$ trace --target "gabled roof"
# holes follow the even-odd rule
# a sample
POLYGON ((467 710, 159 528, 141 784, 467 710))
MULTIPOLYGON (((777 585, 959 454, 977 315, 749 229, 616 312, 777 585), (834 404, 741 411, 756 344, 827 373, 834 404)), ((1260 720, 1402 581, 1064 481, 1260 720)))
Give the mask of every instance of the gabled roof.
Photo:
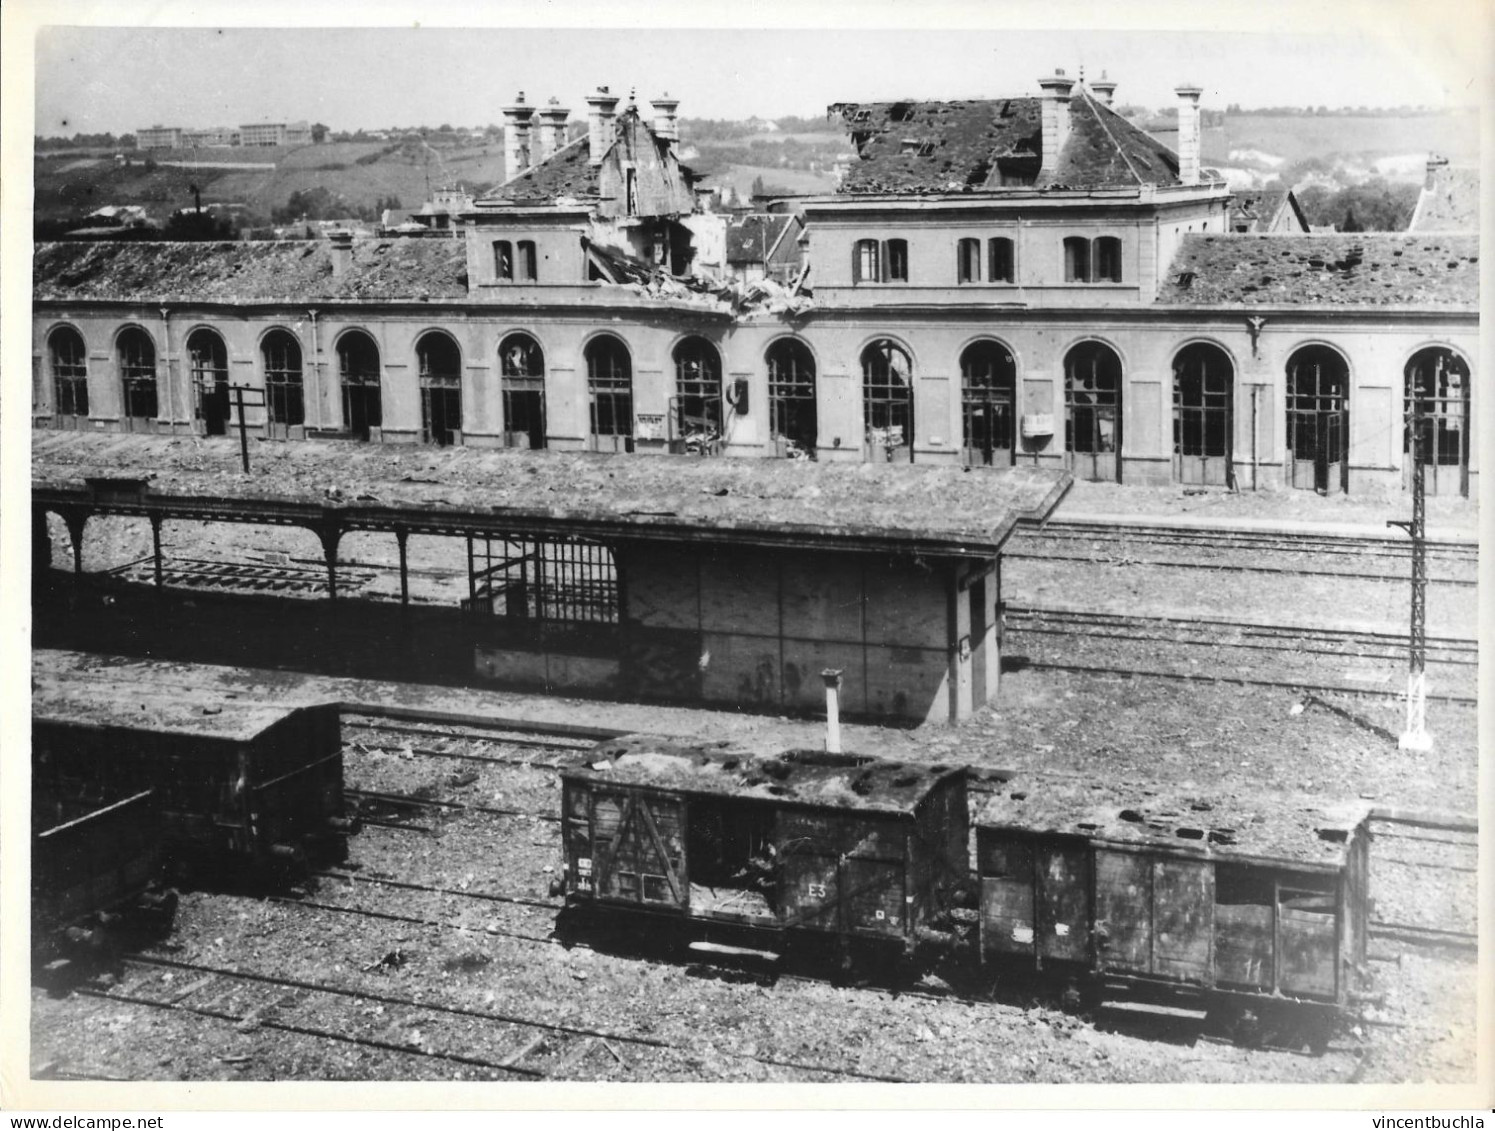
POLYGON ((1480 224, 1480 170, 1474 166, 1457 166, 1430 162, 1426 179, 1408 228, 1412 232, 1478 232, 1480 224))
POLYGON ((1036 97, 938 102, 841 103, 829 108, 847 124, 861 159, 849 169, 838 191, 844 193, 988 191, 1017 183, 1043 187, 1086 188, 1179 184, 1177 155, 1093 97, 1082 85, 1075 85, 1070 101, 1070 131, 1053 173, 1039 178, 1042 155, 1042 99, 1036 97))
POLYGON ((1477 310, 1479 299, 1479 239, 1473 235, 1417 236, 1395 234, 1273 235, 1191 235, 1185 236, 1161 287, 1157 301, 1167 304, 1236 304, 1380 306, 1397 304, 1477 310))
POLYGON ((388 239, 354 240, 350 268, 341 276, 333 274, 332 247, 327 241, 159 242, 65 242, 36 244, 33 268, 33 297, 38 300, 268 302, 351 299, 418 300, 467 297, 466 244, 455 240, 388 239))
POLYGON ((1232 231, 1243 231, 1247 233, 1266 233, 1271 232, 1308 234, 1309 230, 1307 218, 1294 192, 1288 188, 1268 191, 1250 191, 1232 197, 1230 208, 1230 227, 1232 231))

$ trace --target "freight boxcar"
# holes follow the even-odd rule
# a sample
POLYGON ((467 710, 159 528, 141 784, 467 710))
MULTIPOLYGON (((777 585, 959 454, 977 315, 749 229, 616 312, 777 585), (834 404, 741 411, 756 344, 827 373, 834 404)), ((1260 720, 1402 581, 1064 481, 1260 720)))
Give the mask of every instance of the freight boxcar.
POLYGON ((1006 783, 976 820, 981 960, 1073 975, 1091 995, 1120 994, 1131 1000, 1182 1003, 1219 1016, 1243 1042, 1299 1031, 1315 1046, 1326 1041, 1337 1008, 1347 1003, 1364 962, 1368 913, 1368 807, 1357 804, 1328 808, 1283 796, 1247 800, 1182 789, 1136 790, 1129 804, 1115 800, 1127 790, 1085 782, 1016 780, 1006 783))
POLYGON ((107 919, 129 912, 149 913, 159 926, 169 925, 176 901, 174 893, 162 890, 162 845, 159 815, 153 792, 146 790, 96 807, 52 798, 44 792, 35 793, 33 802, 31 874, 33 951, 40 957, 51 956, 64 941, 92 943, 107 919))
POLYGON ((845 961, 855 949, 884 957, 912 954, 922 939, 936 937, 954 901, 969 884, 966 778, 962 768, 883 761, 869 757, 800 750, 764 757, 723 744, 695 745, 637 734, 602 743, 585 764, 563 771, 564 887, 571 899, 613 915, 626 911, 674 920, 704 935, 707 928, 735 927, 771 952, 796 943, 831 942, 845 961))
POLYGON ((133 668, 46 675, 33 689, 33 778, 36 788, 80 806, 145 790, 154 791, 167 858, 178 869, 237 867, 262 874, 275 862, 301 864, 309 852, 337 854, 345 831, 342 762, 338 710, 335 704, 300 706, 234 698, 198 687, 153 680, 133 668))

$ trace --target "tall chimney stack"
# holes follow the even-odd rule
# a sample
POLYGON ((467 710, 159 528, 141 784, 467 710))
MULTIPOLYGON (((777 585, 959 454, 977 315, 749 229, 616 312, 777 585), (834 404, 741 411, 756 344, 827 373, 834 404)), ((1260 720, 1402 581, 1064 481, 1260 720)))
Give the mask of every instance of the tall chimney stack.
POLYGON ((595 167, 600 166, 605 151, 612 141, 612 125, 616 108, 619 98, 610 94, 607 87, 599 87, 597 91, 586 98, 589 108, 589 136, 590 164, 595 167))
POLYGON ((540 124, 539 129, 539 161, 545 161, 566 144, 566 129, 569 116, 569 109, 560 105, 557 98, 551 97, 544 108, 539 111, 540 124))
POLYGON ((1104 70, 1100 81, 1089 84, 1089 88, 1105 106, 1112 107, 1114 100, 1114 93, 1118 84, 1108 79, 1104 70))
POLYGON ((348 273, 351 268, 353 255, 352 251, 353 237, 352 232, 344 230, 330 232, 329 237, 332 269, 334 277, 340 277, 348 273))
POLYGON ((525 103, 524 91, 519 91, 515 104, 503 108, 505 143, 505 175, 508 180, 520 174, 532 164, 530 150, 530 122, 535 109, 525 103))
POLYGON ((679 140, 677 110, 680 100, 670 98, 667 92, 659 97, 650 99, 651 105, 655 113, 653 127, 655 135, 673 146, 677 145, 679 140))
POLYGON ((825 749, 828 753, 837 754, 841 753, 841 740, 839 702, 843 671, 839 669, 824 669, 821 674, 825 684, 826 696, 827 725, 825 749))
POLYGON ((1057 172, 1060 155, 1070 133, 1071 92, 1075 81, 1066 77, 1063 69, 1056 69, 1054 76, 1039 78, 1039 85, 1043 93, 1041 103, 1042 151, 1040 176, 1050 176, 1057 172))
POLYGON ((1198 104, 1203 88, 1189 85, 1176 87, 1175 92, 1178 97, 1178 135, 1179 178, 1184 185, 1196 185, 1200 183, 1201 144, 1199 110, 1198 104))

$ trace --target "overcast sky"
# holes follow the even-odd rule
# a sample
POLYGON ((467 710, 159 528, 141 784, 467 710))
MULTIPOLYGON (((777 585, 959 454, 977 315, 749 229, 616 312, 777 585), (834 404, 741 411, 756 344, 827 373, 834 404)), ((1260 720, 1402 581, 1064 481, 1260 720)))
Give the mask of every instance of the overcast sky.
POLYGON ((164 24, 259 21, 280 27, 42 27, 36 38, 36 132, 128 132, 153 123, 194 126, 305 119, 348 130, 393 125, 478 125, 502 121, 499 110, 522 88, 531 104, 556 96, 584 118, 584 95, 601 82, 625 97, 636 86, 641 100, 666 92, 681 100, 681 116, 735 118, 822 114, 830 102, 1037 94, 1036 78, 1058 67, 1096 79, 1104 68, 1119 85, 1117 100, 1157 107, 1173 103, 1172 87, 1187 81, 1204 87, 1204 105, 1468 105, 1485 95, 1475 4, 1459 0, 1259 1, 1241 7, 1228 0, 1173 7, 1014 2, 1001 5, 761 0, 728 6, 717 22, 748 17, 775 30, 697 26, 714 6, 651 4, 465 8, 432 0, 415 7, 365 0, 353 17, 368 25, 406 16, 403 26, 376 28, 286 26, 349 19, 348 9, 320 10, 308 3, 222 6, 201 1, 135 6, 54 3, 39 10, 73 22, 117 22, 132 17, 164 24), (600 22, 595 27, 471 27, 485 20, 576 22, 579 11, 600 22))

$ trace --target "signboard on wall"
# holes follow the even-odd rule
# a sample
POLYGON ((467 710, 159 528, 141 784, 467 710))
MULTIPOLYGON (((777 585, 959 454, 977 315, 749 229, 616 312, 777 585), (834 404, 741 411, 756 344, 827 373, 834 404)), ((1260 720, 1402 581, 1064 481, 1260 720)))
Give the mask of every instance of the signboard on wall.
POLYGON ((665 435, 665 414, 648 414, 640 413, 636 415, 635 432, 636 438, 642 440, 663 440, 665 435))

